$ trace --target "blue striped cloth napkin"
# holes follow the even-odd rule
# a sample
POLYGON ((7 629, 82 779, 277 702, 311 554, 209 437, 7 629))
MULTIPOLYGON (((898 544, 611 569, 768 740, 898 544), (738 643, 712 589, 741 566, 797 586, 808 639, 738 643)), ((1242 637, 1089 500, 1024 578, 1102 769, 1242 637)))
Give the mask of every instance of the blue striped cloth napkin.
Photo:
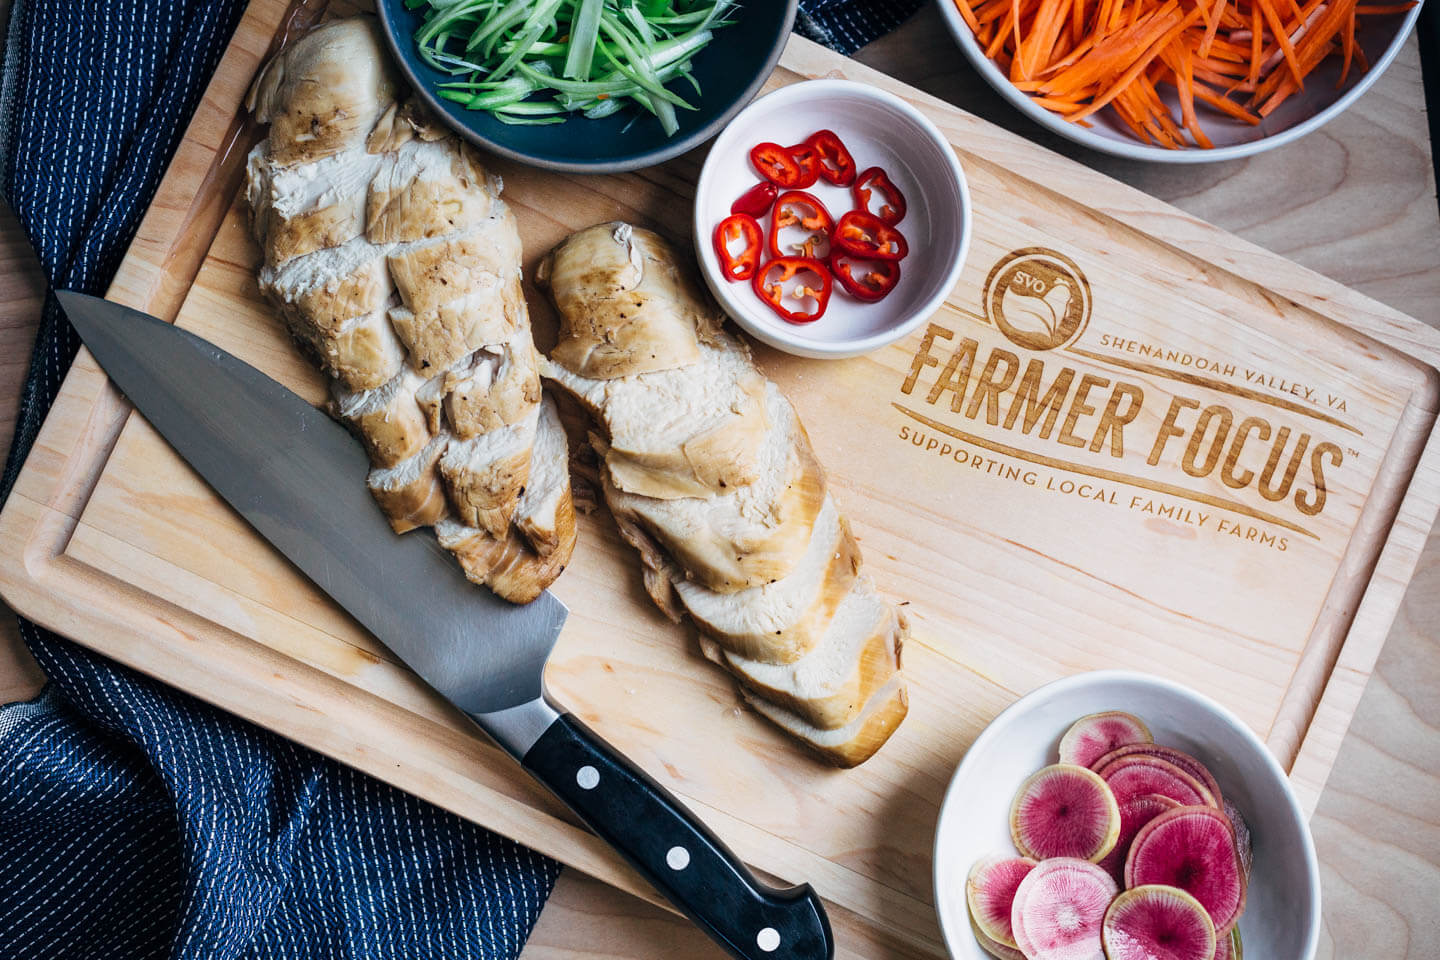
MULTIPOLYGON (((38 699, 0 709, 0 960, 197 958, 512 958, 519 953, 559 873, 557 863, 22 621, 21 635, 50 681, 38 699)), ((99 294, 106 289, 245 5, 241 0, 13 0, 0 70, 0 188, 33 244, 50 284, 99 294)), ((0 485, 3 503, 79 344, 52 295, 46 301, 13 444, 0 485)), ((921 0, 805 0, 797 28, 847 53, 899 24, 921 0)))

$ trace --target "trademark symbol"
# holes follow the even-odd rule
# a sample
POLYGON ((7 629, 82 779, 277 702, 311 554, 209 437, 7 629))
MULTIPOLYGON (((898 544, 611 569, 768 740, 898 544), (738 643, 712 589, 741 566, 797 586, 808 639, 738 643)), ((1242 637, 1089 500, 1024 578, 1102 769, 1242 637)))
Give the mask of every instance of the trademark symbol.
POLYGON ((1358 458, 1360 455, 1359 451, 1353 448, 1346 447, 1346 452, 1347 456, 1353 458, 1358 458))

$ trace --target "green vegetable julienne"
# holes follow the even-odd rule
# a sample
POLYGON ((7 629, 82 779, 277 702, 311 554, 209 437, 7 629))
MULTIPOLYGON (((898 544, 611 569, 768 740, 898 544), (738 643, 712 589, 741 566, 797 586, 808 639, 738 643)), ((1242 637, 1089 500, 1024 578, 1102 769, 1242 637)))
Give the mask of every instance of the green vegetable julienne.
POLYGON ((487 111, 503 122, 522 124, 562 123, 572 112, 591 118, 609 116, 627 103, 635 103, 657 118, 668 136, 678 129, 677 111, 696 108, 665 85, 683 77, 699 95, 699 86, 691 72, 691 59, 711 41, 713 30, 728 25, 738 0, 405 0, 407 8, 425 8, 424 23, 415 35, 419 54, 429 65, 457 79, 439 85, 438 95, 472 109, 487 111))

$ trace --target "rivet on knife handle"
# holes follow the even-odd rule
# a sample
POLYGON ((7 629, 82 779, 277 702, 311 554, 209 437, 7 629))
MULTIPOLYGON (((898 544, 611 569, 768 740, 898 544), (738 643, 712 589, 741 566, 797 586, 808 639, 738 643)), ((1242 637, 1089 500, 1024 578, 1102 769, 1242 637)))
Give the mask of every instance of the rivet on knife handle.
POLYGON ((602 838, 618 850, 655 887, 737 959, 762 960, 784 957, 799 960, 831 960, 835 951, 824 905, 809 885, 778 889, 761 883, 718 838, 666 790, 571 715, 562 713, 524 755, 523 765, 571 807, 602 838))

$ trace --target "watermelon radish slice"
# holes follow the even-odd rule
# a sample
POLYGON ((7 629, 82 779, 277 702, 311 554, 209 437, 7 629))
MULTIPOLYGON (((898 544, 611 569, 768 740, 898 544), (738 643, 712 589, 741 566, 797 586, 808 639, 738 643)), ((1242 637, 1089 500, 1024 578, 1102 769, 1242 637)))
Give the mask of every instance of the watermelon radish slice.
POLYGON ((1118 802, 1141 795, 1154 794, 1168 797, 1183 805, 1202 805, 1215 806, 1213 793, 1180 768, 1160 758, 1143 755, 1132 755, 1115 760, 1101 768, 1099 775, 1109 786, 1118 802))
POLYGON ((1016 946, 1012 933, 1010 921, 1012 902, 1017 888, 1025 876, 1038 864, 1030 858, 997 855, 980 859, 971 867, 966 884, 966 897, 972 922, 986 938, 1011 948, 1016 946))
POLYGON ((1175 886, 1188 892, 1206 908, 1218 933, 1226 935, 1245 908, 1245 886, 1231 826, 1224 813, 1207 806, 1187 806, 1163 813, 1141 828, 1131 845, 1124 871, 1125 885, 1130 888, 1153 884, 1175 886))
POLYGON ((1215 799, 1217 807, 1222 795, 1218 783, 1205 765, 1193 756, 1176 749, 1156 744, 1138 743, 1120 747, 1104 755, 1089 766, 1103 775, 1103 768, 1115 761, 1126 757, 1137 756, 1150 756, 1169 762, 1183 771, 1202 784, 1215 799))
MULTIPOLYGON (((998 942, 985 935, 983 931, 975 924, 972 917, 971 928, 977 942, 986 953, 998 960, 1026 960, 1025 956, 1017 947, 1009 946, 998 942)), ((1007 918, 1007 929, 1010 924, 1007 918)))
POLYGON ((1040 860, 1056 857, 1070 857, 1097 862, 1113 849, 1120 827, 1120 817, 1116 800, 1107 784, 1096 774, 1084 767, 1064 763, 1043 768, 1025 781, 1017 792, 1011 805, 1010 820, 1012 839, 1022 855, 1040 860))
POLYGON ((1012 908, 1012 927, 1019 949, 1028 960, 1102 960, 1101 925, 1107 909, 1118 890, 1116 883, 1106 872, 1090 862, 1073 858, 1055 858, 1043 862, 1027 875, 1017 891, 1012 908))
POLYGON ((1235 833, 1237 854, 1241 865, 1243 881, 1248 884, 1253 858, 1251 833, 1247 822, 1237 806, 1225 797, 1222 807, 1235 833))
POLYGON ((1119 882, 1123 882, 1124 865, 1132 841, 1142 827, 1157 816, 1181 805, 1171 798, 1156 794, 1148 794, 1128 798, 1119 805, 1121 824, 1115 847, 1098 864, 1106 870, 1119 882))
POLYGON ((1102 942, 1107 960, 1213 960, 1216 952, 1216 932, 1207 911, 1193 896, 1177 888, 1158 885, 1145 885, 1126 890, 1117 896, 1106 913, 1102 925, 1102 942))
POLYGON ((1106 711, 1085 716, 1076 721, 1063 736, 1059 744, 1059 762, 1088 767, 1106 754, 1126 745, 1153 743, 1153 738, 1148 728, 1137 716, 1121 711, 1106 711))

